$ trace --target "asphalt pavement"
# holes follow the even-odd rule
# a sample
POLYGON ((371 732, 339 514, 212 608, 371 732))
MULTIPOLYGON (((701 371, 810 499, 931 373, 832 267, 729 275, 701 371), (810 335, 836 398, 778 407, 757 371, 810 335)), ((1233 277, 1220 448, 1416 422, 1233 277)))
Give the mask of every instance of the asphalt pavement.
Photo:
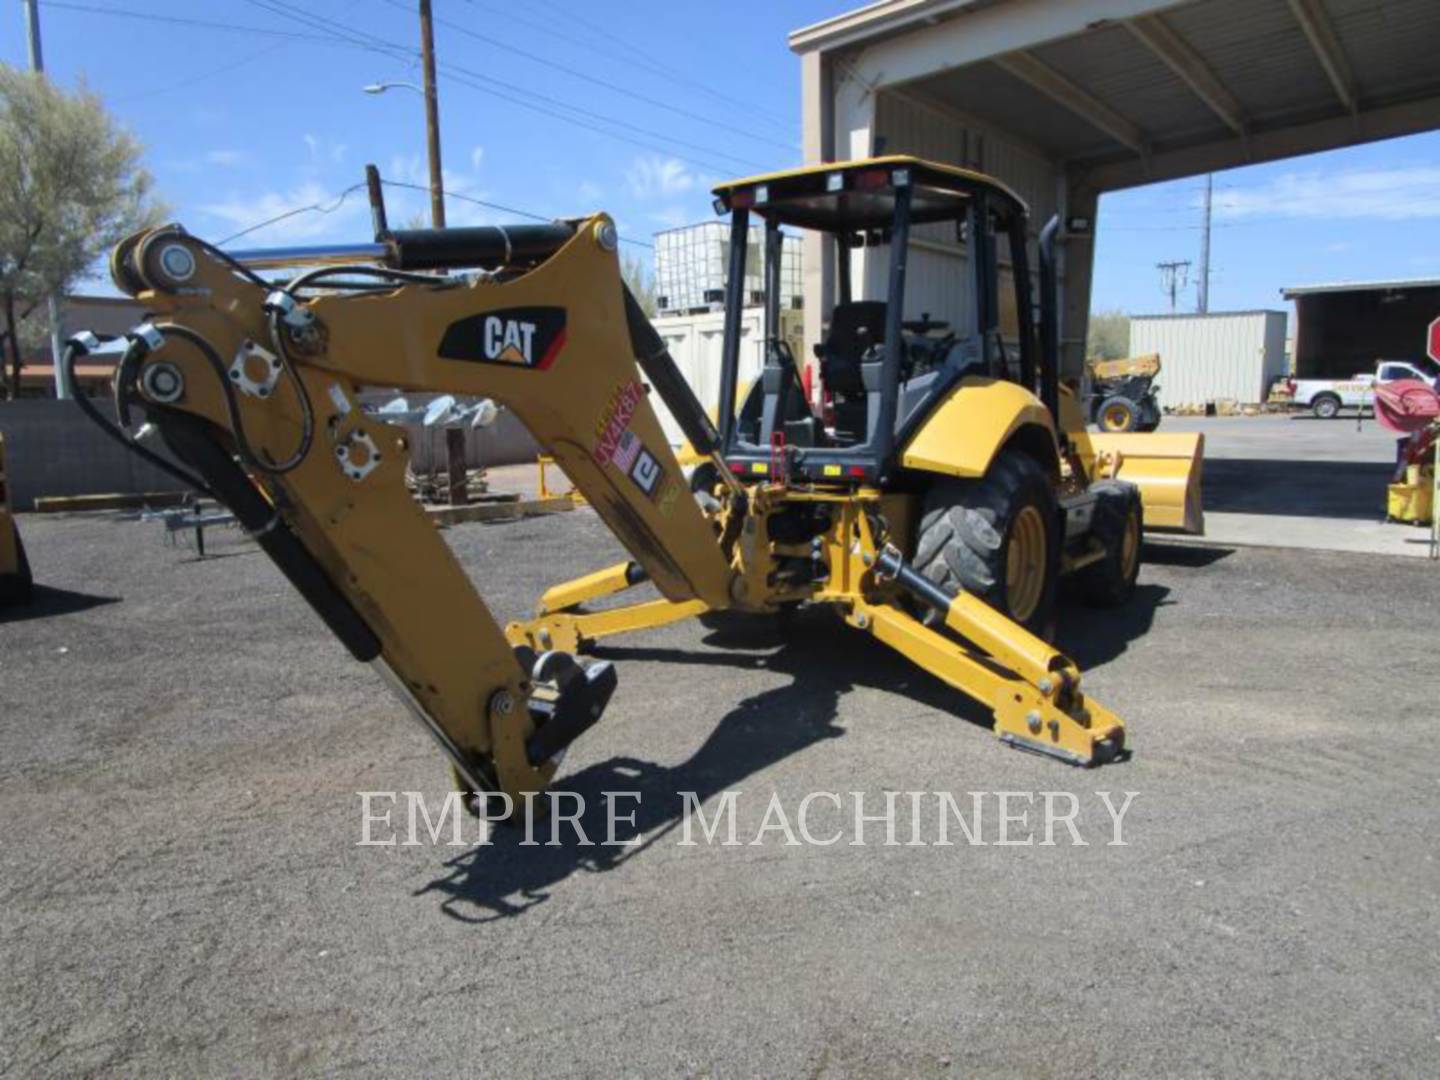
MULTIPOLYGON (((1433 1075, 1440 1063, 1439 755, 1435 752, 1432 641, 1440 577, 1423 561, 1264 550, 1151 547, 1136 601, 1120 612, 1065 607, 1063 642, 1087 670, 1087 689, 1128 721, 1133 759, 1088 773, 1004 748, 963 698, 822 612, 800 615, 784 645, 762 633, 725 638, 692 622, 627 638, 602 654, 619 665, 620 685, 603 721, 570 751, 558 785, 591 799, 582 827, 604 834, 604 791, 639 792, 620 807, 622 847, 525 846, 512 828, 485 844, 362 846, 362 791, 445 793, 443 761, 370 671, 352 662, 253 547, 233 532, 213 535, 208 560, 162 544, 159 528, 118 518, 21 519, 41 588, 34 611, 0 616, 0 1073, 7 1075, 436 1075, 887 1076, 1433 1075), (713 816, 734 791, 738 844, 684 843, 682 791, 713 816), (889 792, 924 792, 914 833, 909 795, 898 795, 897 847, 874 822, 854 846, 853 791, 878 815, 889 792), (938 797, 953 795, 983 845, 939 846, 938 797), (809 792, 834 793, 812 802, 809 830, 830 846, 787 845, 769 806, 774 797, 791 824, 809 792), (1074 794, 1077 827, 1044 846, 1043 792, 1074 794), (1101 792, 1126 810, 1119 847, 1101 792)), ((499 617, 522 616, 545 585, 620 555, 592 512, 515 523, 458 526, 445 534, 499 617)))

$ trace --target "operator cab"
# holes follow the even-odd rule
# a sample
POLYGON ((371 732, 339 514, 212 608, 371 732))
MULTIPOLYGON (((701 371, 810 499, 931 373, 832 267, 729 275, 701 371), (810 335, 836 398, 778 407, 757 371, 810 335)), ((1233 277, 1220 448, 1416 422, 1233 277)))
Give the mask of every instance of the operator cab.
POLYGON ((722 353, 719 426, 725 460, 735 474, 756 478, 783 472, 794 481, 879 484, 894 472, 898 450, 951 389, 968 376, 1011 379, 1035 390, 1040 359, 1034 333, 1025 205, 1003 185, 979 173, 905 156, 890 156, 855 162, 833 163, 732 181, 715 189, 717 211, 732 215, 722 353), (784 229, 819 232, 834 263, 837 298, 813 352, 827 404, 822 417, 811 408, 800 373, 803 368, 781 331, 780 284, 784 229), (751 216, 763 226, 764 338, 762 370, 735 414, 751 216), (948 287, 907 303, 907 264, 917 246, 953 258, 954 272, 931 275, 948 287), (942 317, 911 309, 931 302, 942 317))

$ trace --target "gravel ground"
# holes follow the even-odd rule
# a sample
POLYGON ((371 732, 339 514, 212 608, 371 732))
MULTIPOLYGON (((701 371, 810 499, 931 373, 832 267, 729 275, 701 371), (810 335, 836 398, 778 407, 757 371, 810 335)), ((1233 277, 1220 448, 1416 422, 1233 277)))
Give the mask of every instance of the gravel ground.
MULTIPOLYGON (((360 790, 444 792, 443 762, 370 672, 354 664, 247 542, 217 533, 206 561, 161 545, 157 528, 112 518, 21 519, 43 594, 30 616, 0 615, 0 1072, 9 1075, 758 1075, 879 1076, 1437 1075, 1440 1071, 1440 758, 1435 750, 1432 639, 1440 578, 1427 562, 1279 551, 1151 547, 1136 602, 1118 613, 1065 609, 1064 643, 1086 668, 1089 690, 1128 720, 1134 758, 1092 773, 1004 749, 958 696, 822 612, 798 619, 792 644, 725 641, 693 623, 633 636, 609 652, 621 682, 604 721, 571 750, 560 785, 584 794, 638 789, 637 848, 527 847, 508 829, 487 845, 361 847, 360 790), (982 846, 939 847, 933 812, 919 822, 920 846, 883 846, 883 825, 869 825, 866 846, 787 847, 775 831, 762 844, 682 846, 676 792, 736 790, 740 840, 754 838, 773 793, 792 815, 807 792, 862 792, 872 813, 894 792, 1045 792, 1075 793, 1084 845, 998 846, 998 796, 982 796, 982 846), (1135 794, 1117 847, 1099 791, 1135 794)), ((619 554, 591 512, 448 531, 450 541, 501 619, 523 614, 544 585, 619 554)), ((821 802, 810 826, 822 838, 842 820, 821 802)), ((911 838, 907 798, 900 798, 900 838, 911 838)), ((603 833, 600 810, 582 822, 603 833)))

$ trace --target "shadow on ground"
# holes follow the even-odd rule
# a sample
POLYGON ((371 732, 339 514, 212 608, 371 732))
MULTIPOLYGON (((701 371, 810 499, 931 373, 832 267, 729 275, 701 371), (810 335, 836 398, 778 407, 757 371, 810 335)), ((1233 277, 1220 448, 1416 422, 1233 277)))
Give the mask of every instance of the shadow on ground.
MULTIPOLYGON (((908 701, 988 729, 992 722, 990 711, 846 624, 822 607, 800 611, 781 632, 774 622, 739 623, 741 630, 713 632, 705 642, 719 650, 690 651, 650 646, 596 648, 597 659, 660 662, 683 666, 759 667, 791 677, 785 685, 750 696, 730 711, 689 759, 670 767, 635 757, 615 757, 558 780, 555 806, 568 815, 583 806, 577 822, 589 845, 568 822, 559 827, 553 845, 548 820, 535 823, 530 843, 523 828, 505 825, 492 831, 489 841, 445 863, 445 872, 419 892, 440 894, 442 910, 460 921, 481 923, 521 915, 548 899, 551 890, 577 871, 606 872, 639 854, 683 823, 687 803, 680 793, 692 793, 701 804, 758 772, 821 742, 845 734, 836 723, 841 697, 858 686, 888 691, 908 701), (607 792, 639 793, 615 802, 616 825, 611 833, 607 792), (608 836, 634 846, 601 846, 608 836)), ((1130 639, 1146 632, 1170 590, 1143 584, 1127 607, 1105 611, 1066 605, 1062 610, 1060 643, 1085 669, 1124 653, 1130 639)))
POLYGON ((1291 516, 1309 516, 1378 521, 1383 511, 1386 488, 1394 468, 1386 463, 1313 460, 1221 458, 1207 458, 1204 467, 1204 504, 1206 511, 1291 516))
POLYGON ((29 604, 0 606, 0 623, 20 622, 46 617, 76 613, 96 607, 120 602, 120 597, 101 596, 52 587, 37 583, 33 587, 32 600, 29 604))
POLYGON ((1143 549, 1143 563, 1147 564, 1193 568, 1207 567, 1233 554, 1237 549, 1189 543, 1157 543, 1147 539, 1143 549))

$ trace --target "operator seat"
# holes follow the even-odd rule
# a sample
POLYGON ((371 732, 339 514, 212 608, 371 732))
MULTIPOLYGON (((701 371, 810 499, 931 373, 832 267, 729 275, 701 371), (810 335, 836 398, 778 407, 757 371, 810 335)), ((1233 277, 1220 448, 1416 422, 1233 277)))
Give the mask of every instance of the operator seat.
POLYGON ((872 347, 884 347, 887 303, 877 299, 837 304, 832 311, 829 329, 824 340, 815 350, 820 360, 823 385, 831 392, 837 439, 843 443, 864 442, 867 432, 867 389, 861 364, 872 347))
POLYGON ((865 390, 860 364, 868 348, 884 344, 887 305, 885 301, 867 300, 837 304, 832 311, 828 333, 818 349, 824 386, 834 393, 846 395, 863 394, 865 390))

